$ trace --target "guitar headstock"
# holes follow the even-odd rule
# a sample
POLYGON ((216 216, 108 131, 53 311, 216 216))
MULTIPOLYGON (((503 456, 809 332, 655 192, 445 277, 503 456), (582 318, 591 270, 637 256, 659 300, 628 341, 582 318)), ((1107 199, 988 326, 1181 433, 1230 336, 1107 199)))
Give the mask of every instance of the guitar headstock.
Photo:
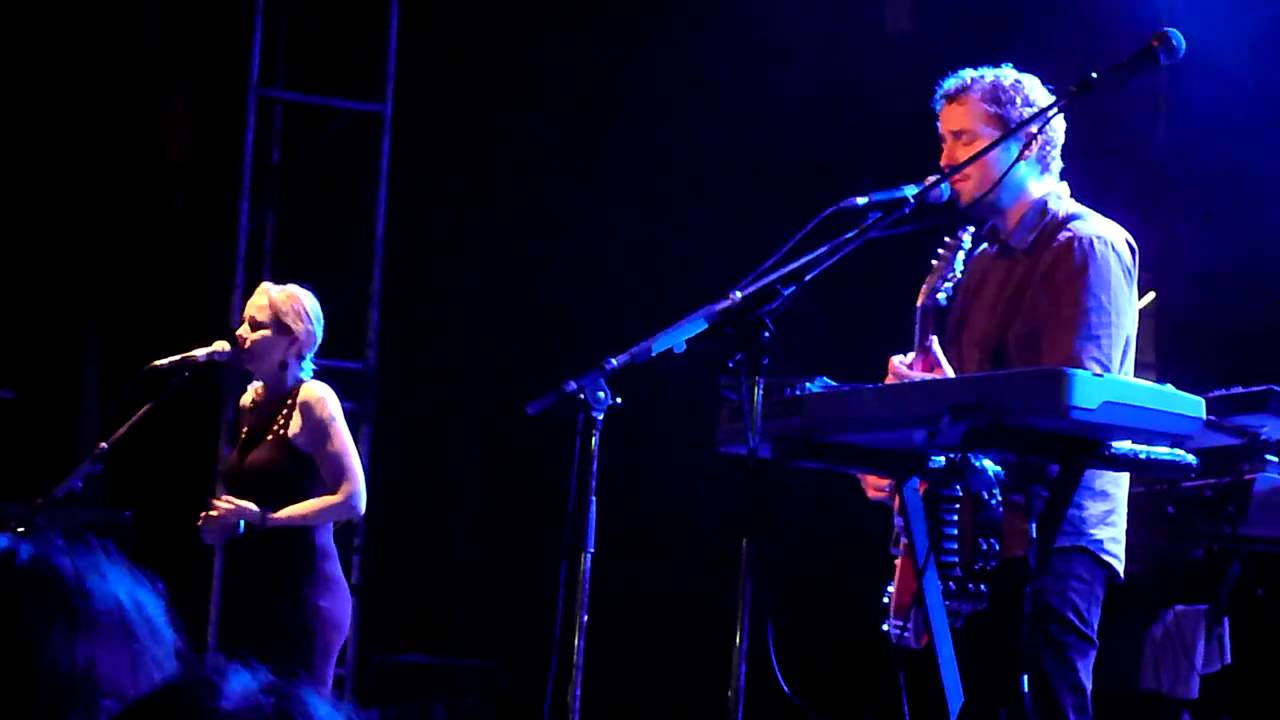
POLYGON ((976 229, 972 226, 965 226, 957 233, 955 239, 947 237, 937 252, 939 256, 932 261, 932 267, 922 286, 916 302, 918 308, 927 305, 945 307, 953 296, 955 285, 963 275, 967 255, 972 246, 972 240, 976 229))

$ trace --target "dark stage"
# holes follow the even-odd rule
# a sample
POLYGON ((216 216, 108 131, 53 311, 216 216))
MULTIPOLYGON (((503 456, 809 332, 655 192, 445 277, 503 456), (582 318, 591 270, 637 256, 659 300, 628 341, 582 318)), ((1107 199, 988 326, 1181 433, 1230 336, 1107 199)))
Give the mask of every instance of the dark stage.
MULTIPOLYGON (((389 3, 265 2, 258 82, 264 87, 372 103, 373 109, 318 107, 259 97, 251 162, 244 153, 255 2, 151 3, 97 7, 39 21, 40 38, 22 63, 51 98, 20 138, 38 153, 27 187, 37 205, 10 209, 33 228, 10 231, 9 306, 17 316, 0 369, 0 410, 9 465, 4 496, 15 507, 47 494, 147 402, 157 402, 124 436, 72 504, 119 513, 89 526, 163 584, 182 637, 193 651, 204 649, 212 555, 194 525, 213 492, 224 406, 250 379, 227 364, 202 363, 171 389, 146 363, 224 338, 260 278, 313 288, 328 320, 319 373, 345 399, 353 431, 366 432, 368 501, 360 549, 354 676, 339 683, 373 718, 531 718, 543 716, 563 557, 565 618, 549 717, 566 717, 580 516, 567 512, 577 407, 571 399, 531 418, 525 404, 721 297, 825 208, 851 196, 919 181, 939 170, 934 84, 957 67, 1010 62, 1059 90, 1134 53, 1162 26, 1186 35, 1186 57, 1066 105, 1065 172, 1074 196, 1128 228, 1140 249, 1138 291, 1157 295, 1139 314, 1136 375, 1195 395, 1278 384, 1280 229, 1269 172, 1280 155, 1280 6, 1267 0, 1080 2, 877 0, 863 2, 399 3, 384 198, 379 198, 389 3), (244 206, 245 274, 236 292, 237 240, 244 206), (371 337, 368 311, 375 268, 380 314, 371 337), (385 200, 380 263, 375 248, 380 200, 385 200), (376 350, 376 372, 345 366, 365 359, 376 350)), ((743 337, 714 330, 612 375, 601 443, 581 718, 728 716, 741 531, 754 526, 758 542, 743 716, 753 718, 900 718, 899 661, 919 666, 882 633, 892 514, 846 473, 768 471, 753 485, 742 463, 716 451, 720 412, 738 374, 727 366, 743 337)), ((1204 678, 1190 718, 1264 718, 1274 713, 1278 545, 1195 526, 1241 509, 1210 489, 1130 496, 1128 577, 1107 590, 1095 678, 1096 718, 1179 716, 1172 703, 1139 692, 1143 632, 1165 607, 1207 603, 1230 617, 1231 663, 1204 678)), ((937 245, 963 223, 952 205, 921 207, 900 234, 869 239, 798 291, 774 320, 766 375, 879 384, 889 356, 911 348, 914 304, 937 245)), ((859 209, 827 216, 806 240, 809 250, 858 226, 859 209)), ((343 523, 336 536, 349 573, 354 525, 343 523)))

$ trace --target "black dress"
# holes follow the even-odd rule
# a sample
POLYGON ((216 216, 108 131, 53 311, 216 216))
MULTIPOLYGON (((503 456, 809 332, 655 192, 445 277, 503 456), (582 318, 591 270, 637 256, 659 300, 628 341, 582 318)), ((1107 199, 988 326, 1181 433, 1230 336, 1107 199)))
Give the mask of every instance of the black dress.
MULTIPOLYGON (((309 682, 325 689, 331 687, 337 656, 350 627, 351 597, 334 542, 332 523, 311 527, 247 528, 242 536, 232 538, 225 545, 218 633, 220 651, 229 658, 258 661, 279 677, 309 682)), ((239 444, 222 465, 223 481, 227 494, 256 503, 263 511, 273 511, 332 491, 324 486, 315 461, 288 438, 287 432, 300 387, 284 399, 274 413, 268 407, 257 413, 253 425, 242 428, 239 444)))

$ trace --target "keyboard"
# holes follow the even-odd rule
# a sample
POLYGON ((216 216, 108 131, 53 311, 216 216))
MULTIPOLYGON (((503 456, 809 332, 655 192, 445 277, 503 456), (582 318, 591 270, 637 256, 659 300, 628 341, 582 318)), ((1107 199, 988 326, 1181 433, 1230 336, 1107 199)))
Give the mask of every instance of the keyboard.
MULTIPOLYGON (((804 442, 894 451, 920 451, 936 453, 1001 450, 1002 439, 1031 436, 1103 443, 1128 442, 1178 448, 1202 431, 1206 416, 1205 398, 1142 379, 1070 368, 1030 368, 903 383, 876 385, 767 385, 762 410, 762 455, 778 442, 804 442)), ((742 408, 732 401, 722 408, 718 442, 721 452, 740 453, 746 448, 742 408)))

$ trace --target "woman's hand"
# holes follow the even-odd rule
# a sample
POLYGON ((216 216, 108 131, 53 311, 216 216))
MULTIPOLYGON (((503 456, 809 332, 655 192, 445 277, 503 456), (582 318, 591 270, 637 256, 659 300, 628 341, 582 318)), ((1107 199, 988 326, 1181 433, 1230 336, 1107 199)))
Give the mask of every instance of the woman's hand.
POLYGON ((229 538, 239 534, 239 522, 230 520, 217 510, 212 510, 201 513, 197 524, 202 541, 210 545, 215 545, 224 542, 229 538))
POLYGON ((215 512, 233 522, 243 521, 247 524, 262 525, 264 513, 255 503, 228 495, 223 495, 211 501, 211 512, 215 512))

